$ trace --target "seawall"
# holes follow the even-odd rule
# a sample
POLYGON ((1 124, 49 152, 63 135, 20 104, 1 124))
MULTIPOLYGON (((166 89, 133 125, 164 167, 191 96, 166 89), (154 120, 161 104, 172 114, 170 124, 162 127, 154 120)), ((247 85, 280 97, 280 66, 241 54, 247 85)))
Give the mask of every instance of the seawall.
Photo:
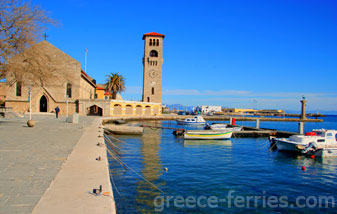
POLYGON ((107 155, 105 147, 97 146, 98 143, 104 145, 103 131, 101 125, 101 118, 96 118, 93 122, 91 126, 87 127, 80 139, 57 175, 43 195, 41 199, 35 207, 32 213, 36 214, 43 213, 59 214, 60 213, 70 213, 74 214, 93 213, 107 214, 116 213, 115 205, 110 181, 107 155), (93 189, 99 189, 100 185, 102 185, 102 194, 97 195, 93 193, 93 189))

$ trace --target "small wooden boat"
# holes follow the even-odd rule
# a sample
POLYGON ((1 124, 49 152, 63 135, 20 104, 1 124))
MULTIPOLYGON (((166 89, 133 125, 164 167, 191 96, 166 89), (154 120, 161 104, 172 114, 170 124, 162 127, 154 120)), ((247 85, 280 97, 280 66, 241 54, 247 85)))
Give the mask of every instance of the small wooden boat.
POLYGON ((208 130, 214 130, 229 131, 242 131, 242 127, 241 126, 235 127, 228 127, 228 125, 223 123, 219 124, 220 123, 216 124, 206 124, 205 129, 208 130))
POLYGON ((231 137, 233 132, 231 131, 227 131, 203 130, 186 130, 184 133, 184 139, 190 139, 207 140, 226 139, 232 138, 231 137))
POLYGON ((113 120, 113 123, 119 125, 128 123, 124 120, 113 120))
POLYGON ((206 123, 206 122, 203 118, 203 117, 199 115, 200 116, 195 116, 192 118, 186 118, 183 120, 176 120, 178 125, 205 125, 206 123))

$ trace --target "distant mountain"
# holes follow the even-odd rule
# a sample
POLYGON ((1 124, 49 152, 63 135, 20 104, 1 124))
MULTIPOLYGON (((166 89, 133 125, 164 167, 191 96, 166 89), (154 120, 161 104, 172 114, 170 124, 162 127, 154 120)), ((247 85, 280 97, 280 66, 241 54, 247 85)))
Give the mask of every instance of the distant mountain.
POLYGON ((173 109, 177 110, 190 111, 192 111, 192 110, 194 106, 185 106, 181 104, 166 104, 166 108, 167 107, 171 110, 175 110, 173 109))

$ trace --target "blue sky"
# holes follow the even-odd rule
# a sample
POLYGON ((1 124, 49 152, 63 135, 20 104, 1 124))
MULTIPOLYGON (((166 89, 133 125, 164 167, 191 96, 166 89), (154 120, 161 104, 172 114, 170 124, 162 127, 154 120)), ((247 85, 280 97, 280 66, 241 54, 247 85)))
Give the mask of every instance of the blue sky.
POLYGON ((300 100, 303 94, 308 100, 307 108, 312 111, 337 111, 337 1, 315 0, 317 1, 275 0, 189 1, 185 0, 147 1, 110 1, 64 0, 54 1, 35 0, 31 2, 50 12, 50 16, 58 21, 59 25, 48 29, 48 41, 80 62, 84 70, 84 58, 85 48, 88 48, 87 73, 100 83, 104 83, 106 75, 112 72, 118 72, 126 78, 127 91, 122 93, 123 99, 141 100, 142 77, 143 33, 158 32, 166 35, 164 42, 163 87, 163 103, 170 104, 180 103, 186 105, 219 105, 227 107, 246 108, 300 110, 300 100))

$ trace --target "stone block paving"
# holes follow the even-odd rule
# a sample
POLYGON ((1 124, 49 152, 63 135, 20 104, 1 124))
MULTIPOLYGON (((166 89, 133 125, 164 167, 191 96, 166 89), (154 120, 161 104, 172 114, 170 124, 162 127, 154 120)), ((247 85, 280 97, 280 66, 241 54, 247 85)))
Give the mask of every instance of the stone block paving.
POLYGON ((33 114, 32 119, 36 121, 35 127, 31 128, 27 127, 28 114, 23 118, 8 119, 0 118, 0 214, 25 213, 30 213, 59 171, 62 165, 70 154, 86 128, 91 124, 95 117, 81 117, 78 124, 67 123, 65 117, 59 117, 57 120, 54 115, 47 114, 43 115, 37 115, 33 114))

